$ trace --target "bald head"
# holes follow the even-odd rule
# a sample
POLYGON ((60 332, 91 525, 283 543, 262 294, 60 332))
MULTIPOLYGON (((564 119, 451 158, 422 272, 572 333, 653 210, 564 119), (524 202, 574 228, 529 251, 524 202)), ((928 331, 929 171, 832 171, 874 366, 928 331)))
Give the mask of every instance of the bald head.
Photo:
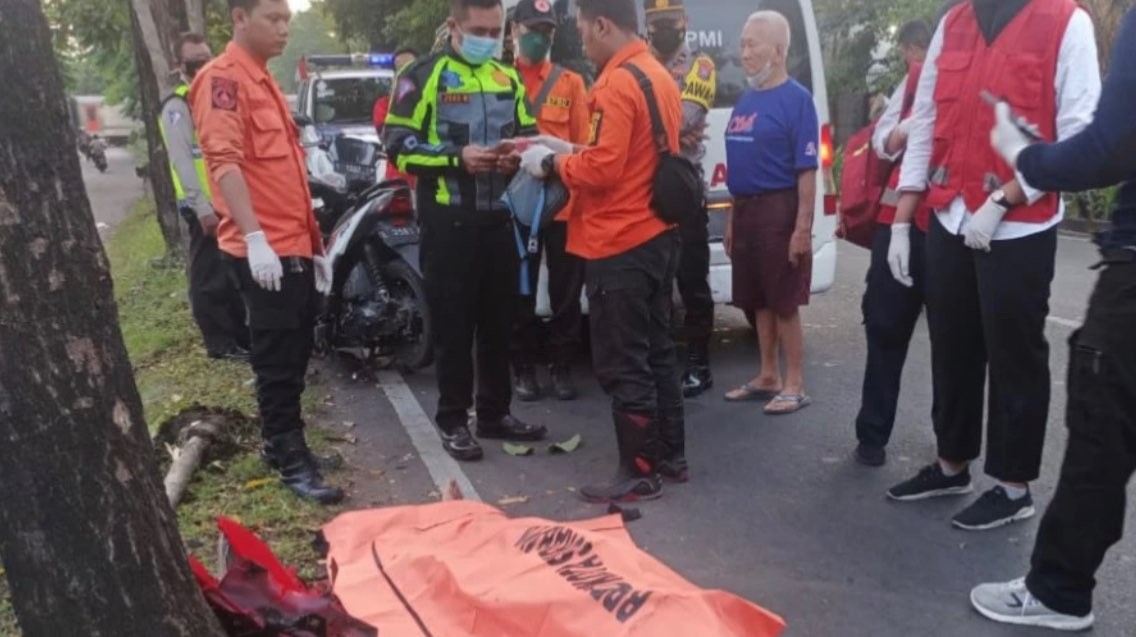
POLYGON ((779 84, 787 77, 786 63, 791 41, 791 32, 788 20, 780 13, 773 11, 758 11, 749 17, 743 29, 741 41, 741 57, 742 65, 753 88, 763 88, 779 84))

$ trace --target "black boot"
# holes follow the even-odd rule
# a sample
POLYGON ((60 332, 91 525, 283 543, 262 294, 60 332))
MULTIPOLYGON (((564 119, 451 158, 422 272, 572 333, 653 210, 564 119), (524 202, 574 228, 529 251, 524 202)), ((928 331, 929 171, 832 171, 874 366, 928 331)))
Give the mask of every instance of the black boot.
POLYGON ((615 476, 610 483, 584 486, 579 492, 583 500, 596 503, 627 502, 657 499, 662 495, 662 487, 658 477, 651 447, 657 445, 656 426, 647 415, 613 412, 619 458, 619 467, 615 476))
POLYGON ((571 375, 570 366, 561 364, 554 364, 550 366, 551 380, 554 392, 558 400, 565 401, 575 400, 578 396, 578 392, 571 375))
POLYGON ((495 420, 483 420, 479 418, 476 420, 477 436, 484 439, 498 439, 517 442, 534 441, 543 440, 547 434, 547 428, 541 425, 532 425, 524 422, 511 415, 507 415, 502 418, 495 420))
POLYGON ((714 383, 709 363, 708 343, 692 343, 689 346, 688 362, 682 378, 682 388, 684 397, 691 398, 698 396, 712 388, 714 383))
POLYGON ((542 391, 536 377, 535 367, 531 365, 517 365, 515 372, 515 385, 514 392, 518 400, 525 402, 533 402, 542 399, 542 391))
POLYGON ((268 465, 279 472, 282 483, 301 498, 312 500, 324 505, 337 504, 344 499, 344 492, 338 488, 324 485, 317 460, 309 449, 302 430, 274 436, 265 442, 262 454, 268 465))
POLYGON ((689 466, 685 456, 685 429, 684 410, 680 407, 675 409, 661 410, 658 421, 659 425, 660 447, 662 456, 658 464, 658 469, 663 478, 675 482, 684 483, 689 481, 689 466))

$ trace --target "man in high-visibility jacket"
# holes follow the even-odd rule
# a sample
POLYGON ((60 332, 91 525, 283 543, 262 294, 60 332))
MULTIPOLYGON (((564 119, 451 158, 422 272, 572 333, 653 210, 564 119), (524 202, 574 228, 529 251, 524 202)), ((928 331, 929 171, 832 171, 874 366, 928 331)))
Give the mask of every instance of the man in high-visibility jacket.
POLYGON ((181 82, 162 104, 159 124, 170 163, 172 180, 179 209, 188 226, 190 241, 188 276, 190 301, 194 318, 202 334, 207 353, 211 358, 247 361, 249 357, 249 335, 246 325, 244 304, 218 248, 216 236, 219 220, 214 210, 206 165, 199 146, 196 131, 187 100, 189 86, 197 72, 213 57, 204 36, 190 33, 180 37, 176 48, 181 82))
POLYGON ((399 74, 384 131, 384 145, 399 171, 416 175, 420 222, 423 235, 421 249, 428 305, 434 321, 439 404, 436 418, 445 451, 458 460, 479 460, 484 452, 467 427, 468 411, 474 404, 474 347, 476 342, 477 364, 476 430, 479 437, 515 440, 542 440, 546 428, 521 422, 509 413, 512 398, 509 362, 509 350, 520 276, 520 261, 510 212, 500 199, 521 161, 512 138, 536 134, 536 120, 527 112, 525 88, 515 70, 494 59, 499 51, 505 16, 501 0, 452 0, 448 24, 450 42, 440 51, 420 59, 399 74))
MULTIPOLYGON (((567 222, 572 212, 570 203, 541 234, 540 247, 547 263, 547 283, 551 314, 547 325, 536 314, 536 295, 523 296, 519 303, 513 355, 516 377, 515 393, 521 401, 539 400, 543 393, 536 374, 536 365, 541 358, 542 338, 547 330, 547 350, 553 394, 560 400, 575 400, 577 391, 570 374, 570 364, 579 347, 582 323, 580 297, 584 282, 584 261, 567 252, 567 222)), ((550 0, 521 0, 513 11, 513 36, 516 41, 516 67, 525 85, 531 114, 536 118, 540 132, 574 144, 586 144, 590 128, 590 116, 584 79, 579 74, 552 63, 548 59, 557 26, 557 18, 550 0)), ((529 260, 531 267, 530 280, 538 280, 541 261, 539 254, 529 260)))

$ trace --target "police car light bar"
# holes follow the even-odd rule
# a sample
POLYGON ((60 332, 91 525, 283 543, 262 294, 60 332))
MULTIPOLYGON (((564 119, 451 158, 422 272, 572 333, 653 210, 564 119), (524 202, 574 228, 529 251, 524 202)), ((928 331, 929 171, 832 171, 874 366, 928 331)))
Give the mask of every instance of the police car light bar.
POLYGON ((356 53, 354 54, 322 54, 305 56, 302 62, 315 67, 344 67, 348 66, 363 67, 372 67, 388 69, 394 69, 395 55, 390 53, 356 53))

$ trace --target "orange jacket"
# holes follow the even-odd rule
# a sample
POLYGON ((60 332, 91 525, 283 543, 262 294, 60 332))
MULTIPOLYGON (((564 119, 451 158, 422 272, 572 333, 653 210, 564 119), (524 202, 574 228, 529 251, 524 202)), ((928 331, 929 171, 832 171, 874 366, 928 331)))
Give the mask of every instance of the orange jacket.
POLYGON ((234 42, 230 42, 223 53, 198 74, 190 88, 190 104, 201 147, 209 172, 215 207, 220 217, 218 239, 221 250, 233 256, 246 257, 247 250, 242 233, 234 220, 218 184, 223 176, 238 170, 247 182, 255 215, 273 249, 279 256, 310 257, 323 252, 322 236, 312 210, 304 156, 287 102, 265 66, 234 42))
MULTIPOLYGON (((550 135, 575 144, 587 144, 589 132, 589 115, 587 88, 581 75, 565 68, 538 113, 534 107, 532 114, 537 118, 539 133, 550 135)), ((528 66, 518 60, 517 69, 525 84, 526 92, 529 99, 535 99, 540 93, 553 68, 551 62, 545 61, 538 65, 528 66)), ((572 201, 555 217, 559 221, 566 221, 571 217, 572 201)))
POLYGON ((588 148, 579 153, 557 157, 557 169, 563 181, 573 194, 574 210, 569 222, 568 251, 587 259, 600 259, 623 253, 648 241, 669 228, 650 208, 653 178, 659 162, 653 139, 650 116, 642 89, 631 73, 619 67, 629 62, 638 67, 651 80, 672 152, 678 153, 682 115, 681 96, 672 76, 650 53, 645 42, 639 41, 627 46, 608 62, 590 94, 591 128, 588 148))

